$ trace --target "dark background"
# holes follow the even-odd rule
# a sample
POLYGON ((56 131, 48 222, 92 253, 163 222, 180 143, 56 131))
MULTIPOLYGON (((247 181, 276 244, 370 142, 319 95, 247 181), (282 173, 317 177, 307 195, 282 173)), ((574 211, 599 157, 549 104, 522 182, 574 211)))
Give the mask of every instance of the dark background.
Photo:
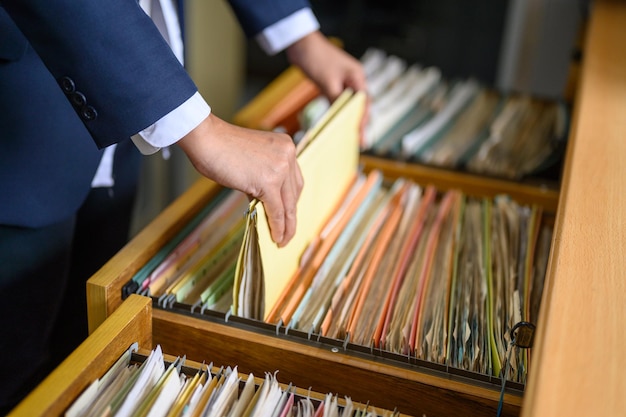
MULTIPOLYGON (((418 63, 424 66, 438 66, 446 78, 462 78, 473 77, 487 85, 493 85, 496 77, 498 60, 508 1, 498 0, 388 0, 384 1, 364 0, 310 0, 324 34, 342 39, 346 50, 359 59, 368 47, 376 47, 406 60, 408 64, 418 63)), ((254 42, 250 40, 247 55, 247 68, 249 77, 272 79, 287 67, 287 62, 283 53, 278 57, 267 57, 254 42)))

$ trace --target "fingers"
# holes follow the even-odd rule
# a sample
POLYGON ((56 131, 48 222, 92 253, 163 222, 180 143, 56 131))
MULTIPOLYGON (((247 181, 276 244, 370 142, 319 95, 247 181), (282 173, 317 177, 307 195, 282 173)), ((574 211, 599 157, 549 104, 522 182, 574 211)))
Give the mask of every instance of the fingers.
POLYGON ((316 83, 324 95, 332 102, 348 87, 358 91, 366 90, 366 77, 360 61, 342 49, 334 45, 320 32, 316 31, 306 36, 288 48, 287 53, 288 58, 291 63, 301 68, 308 77, 316 83))
POLYGON ((279 247, 283 247, 292 239, 296 232, 297 220, 297 203, 301 193, 303 185, 303 178, 299 167, 295 159, 289 161, 288 166, 284 168, 285 172, 278 173, 278 178, 284 178, 281 184, 276 187, 270 185, 259 198, 263 202, 268 220, 272 239, 276 242, 279 247))
POLYGON ((280 246, 286 245, 294 236, 296 229, 296 208, 303 186, 303 178, 296 160, 295 144, 287 134, 251 130, 238 127, 225 122, 212 115, 177 143, 184 150, 196 169, 205 176, 227 187, 239 190, 252 197, 260 200, 264 205, 270 228, 272 239, 280 246))
POLYGON ((297 203, 303 187, 303 178, 296 159, 295 147, 290 137, 283 134, 274 134, 270 151, 269 147, 264 150, 272 153, 267 157, 271 165, 268 170, 258 172, 258 193, 257 197, 264 205, 272 238, 279 247, 283 247, 292 239, 296 232, 297 218, 297 203))
POLYGON ((278 218, 275 220, 280 221, 282 220, 284 225, 282 237, 278 236, 273 240, 281 247, 284 246, 292 239, 296 232, 297 228, 297 202, 301 193, 302 187, 302 176, 298 165, 295 163, 294 177, 281 190, 281 197, 284 210, 283 209, 284 216, 282 219, 278 218))
POLYGON ((351 88, 356 91, 367 91, 367 82, 365 74, 361 65, 359 61, 349 56, 351 67, 347 76, 346 77, 345 86, 351 88))
POLYGON ((365 109, 359 127, 359 139, 360 137, 359 144, 361 149, 365 149, 367 144, 366 143, 366 132, 367 126, 369 122, 370 117, 371 99, 369 95, 367 95, 366 100, 365 109))
POLYGON ((332 103, 340 96, 344 89, 344 85, 340 79, 330 79, 325 84, 321 84, 322 92, 327 99, 332 103))
POLYGON ((332 102, 343 92, 346 87, 356 91, 367 91, 366 78, 359 61, 354 58, 343 51, 335 48, 337 56, 334 65, 328 65, 324 71, 320 71, 317 81, 326 97, 332 102))

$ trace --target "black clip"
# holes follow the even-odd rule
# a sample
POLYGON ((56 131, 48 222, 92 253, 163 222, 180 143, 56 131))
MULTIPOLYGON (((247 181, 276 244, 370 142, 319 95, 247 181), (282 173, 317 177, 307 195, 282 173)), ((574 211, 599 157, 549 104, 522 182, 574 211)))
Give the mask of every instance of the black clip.
POLYGON ((534 340, 534 334, 536 327, 533 323, 521 321, 514 325, 510 331, 510 343, 505 356, 503 365, 500 373, 501 381, 501 389, 497 412, 496 416, 499 417, 502 411, 506 380, 507 368, 509 364, 509 358, 513 346, 525 349, 532 347, 534 340))
POLYGON ((514 345, 521 348, 531 348, 533 344, 534 340, 534 334, 536 327, 533 323, 522 321, 514 325, 510 332, 511 340, 514 345))
POLYGON ((122 300, 124 300, 134 293, 139 289, 139 284, 133 280, 132 279, 122 287, 122 300))

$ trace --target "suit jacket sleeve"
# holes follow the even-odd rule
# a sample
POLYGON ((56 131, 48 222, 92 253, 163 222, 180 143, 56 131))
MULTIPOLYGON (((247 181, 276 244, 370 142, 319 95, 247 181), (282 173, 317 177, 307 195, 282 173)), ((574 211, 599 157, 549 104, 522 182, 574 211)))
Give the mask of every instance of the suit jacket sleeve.
POLYGON ((101 148, 127 138, 151 125, 192 96, 198 90, 150 19, 134 0, 3 0, 2 4, 55 78, 96 142, 101 148))
POLYGON ((299 10, 306 8, 310 8, 310 3, 306 0, 228 0, 239 21, 246 35, 251 38, 255 36, 268 27, 299 10))

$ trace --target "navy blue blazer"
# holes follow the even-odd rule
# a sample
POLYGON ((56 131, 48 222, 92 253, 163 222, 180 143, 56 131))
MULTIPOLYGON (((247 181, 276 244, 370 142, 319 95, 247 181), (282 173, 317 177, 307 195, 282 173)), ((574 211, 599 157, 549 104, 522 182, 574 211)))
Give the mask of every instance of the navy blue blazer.
MULTIPOLYGON (((86 196, 101 156, 101 149, 114 143, 129 140, 130 136, 149 126, 193 95, 198 89, 178 62, 152 22, 134 0, 0 0, 0 224, 33 227, 44 226, 66 218, 75 212, 86 196)), ((231 0, 231 4, 247 35, 252 36, 291 13, 309 5, 306 0, 231 0)))

